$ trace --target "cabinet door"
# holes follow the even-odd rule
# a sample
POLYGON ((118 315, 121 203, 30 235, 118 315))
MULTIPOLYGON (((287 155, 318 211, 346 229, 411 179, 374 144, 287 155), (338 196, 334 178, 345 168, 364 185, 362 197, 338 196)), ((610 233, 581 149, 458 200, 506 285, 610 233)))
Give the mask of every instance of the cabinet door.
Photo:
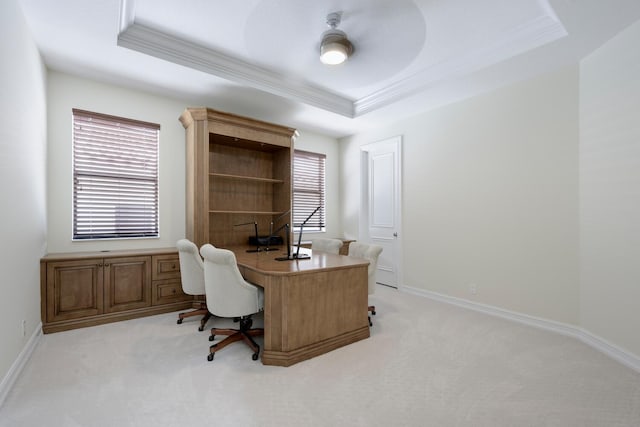
POLYGON ((110 258, 104 259, 104 312, 109 313, 147 307, 151 305, 151 256, 134 257, 110 258))
POLYGON ((50 322, 67 320, 97 315, 103 313, 103 272, 101 259, 81 260, 51 262, 47 263, 46 272, 46 320, 50 322))

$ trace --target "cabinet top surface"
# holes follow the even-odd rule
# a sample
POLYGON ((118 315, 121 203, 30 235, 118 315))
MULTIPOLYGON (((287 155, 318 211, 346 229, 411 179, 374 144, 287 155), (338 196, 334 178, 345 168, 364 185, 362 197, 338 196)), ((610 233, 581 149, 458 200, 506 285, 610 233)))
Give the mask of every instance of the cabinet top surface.
POLYGON ((167 248, 157 248, 141 249, 119 250, 94 251, 82 252, 54 253, 49 253, 42 257, 41 261, 67 260, 93 258, 108 258, 115 257, 155 255, 177 255, 177 249, 173 247, 167 248))

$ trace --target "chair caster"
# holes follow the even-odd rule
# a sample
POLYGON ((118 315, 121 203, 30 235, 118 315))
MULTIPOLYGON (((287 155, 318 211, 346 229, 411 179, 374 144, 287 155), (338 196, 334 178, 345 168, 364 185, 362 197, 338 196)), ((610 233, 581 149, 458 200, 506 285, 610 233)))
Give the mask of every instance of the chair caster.
POLYGON ((372 327, 372 324, 371 319, 368 315, 369 326, 372 327))
POLYGON ((200 325, 202 326, 198 327, 198 329, 200 332, 204 330, 204 325, 200 325))
POLYGON ((255 352, 257 353, 253 353, 252 358, 252 360, 256 361, 257 359, 258 361, 259 353, 260 352, 255 352))
POLYGON ((210 335, 208 339, 210 340, 208 341, 214 341, 215 337, 214 339, 215 336, 214 335, 210 335))
POLYGON ((376 315, 376 311, 374 309, 372 312, 372 315, 376 315))
POLYGON ((184 319, 179 318, 177 321, 177 324, 182 324, 183 320, 184 319))
POLYGON ((210 353, 207 357, 208 362, 209 361, 213 361, 214 359, 214 353, 210 353))

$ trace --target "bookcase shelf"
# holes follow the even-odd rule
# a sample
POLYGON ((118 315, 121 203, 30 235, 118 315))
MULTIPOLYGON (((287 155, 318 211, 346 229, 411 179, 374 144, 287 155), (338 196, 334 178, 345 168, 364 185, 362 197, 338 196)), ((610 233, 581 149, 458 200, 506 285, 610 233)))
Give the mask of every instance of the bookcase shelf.
POLYGON ((278 216, 283 214, 283 212, 265 211, 246 211, 224 210, 210 210, 209 213, 214 214, 227 214, 250 215, 259 215, 278 216))
POLYGON ((217 173, 210 173, 209 176, 213 177, 232 180, 246 181, 261 182, 277 184, 283 184, 285 181, 281 179, 264 178, 248 176, 236 175, 225 174, 217 173))

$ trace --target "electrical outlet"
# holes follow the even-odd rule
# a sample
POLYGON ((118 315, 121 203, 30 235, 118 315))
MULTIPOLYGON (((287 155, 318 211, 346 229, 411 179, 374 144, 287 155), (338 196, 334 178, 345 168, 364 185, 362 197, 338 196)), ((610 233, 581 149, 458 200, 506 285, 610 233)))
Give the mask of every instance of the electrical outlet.
POLYGON ((22 336, 25 337, 26 335, 26 320, 22 320, 21 325, 22 323, 22 336))
POLYGON ((473 283, 469 285, 469 291, 472 295, 476 295, 477 293, 477 285, 473 283))

